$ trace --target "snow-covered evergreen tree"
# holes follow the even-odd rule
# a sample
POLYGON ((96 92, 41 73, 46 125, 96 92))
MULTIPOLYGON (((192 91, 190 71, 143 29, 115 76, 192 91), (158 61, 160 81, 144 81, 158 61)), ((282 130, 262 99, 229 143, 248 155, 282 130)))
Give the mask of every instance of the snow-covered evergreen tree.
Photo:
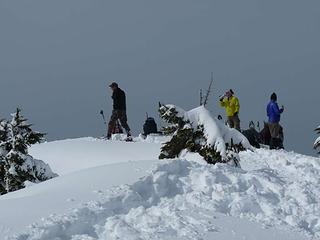
POLYGON ((239 158, 237 153, 241 150, 251 148, 251 147, 248 141, 242 134, 235 130, 227 127, 218 121, 212 118, 208 110, 202 106, 187 112, 177 106, 171 105, 162 105, 159 110, 161 118, 167 122, 168 126, 163 129, 164 133, 172 136, 171 140, 164 144, 161 150, 160 159, 174 158, 178 157, 183 150, 199 153, 208 163, 213 164, 220 162, 228 162, 233 161, 237 166, 239 162, 239 158))
POLYGON ((0 194, 6 193, 24 188, 24 181, 39 182, 47 180, 56 176, 51 170, 49 166, 42 161, 33 159, 28 153, 28 147, 34 144, 42 142, 45 134, 33 131, 31 128, 32 125, 28 124, 26 119, 21 114, 21 110, 17 109, 16 113, 13 114, 11 122, 2 121, 1 124, 0 134, 1 158, 1 171, 0 180, 2 187, 0 194))
MULTIPOLYGON (((317 149, 319 149, 320 147, 320 137, 318 137, 315 142, 314 144, 314 148, 317 149)), ((318 126, 315 131, 319 134, 320 134, 320 126, 318 126)))
POLYGON ((7 121, 2 119, 1 121, 0 119, 0 196, 4 191, 5 193, 5 180, 4 182, 5 176, 5 157, 8 152, 9 146, 7 141, 8 135, 8 125, 7 121))

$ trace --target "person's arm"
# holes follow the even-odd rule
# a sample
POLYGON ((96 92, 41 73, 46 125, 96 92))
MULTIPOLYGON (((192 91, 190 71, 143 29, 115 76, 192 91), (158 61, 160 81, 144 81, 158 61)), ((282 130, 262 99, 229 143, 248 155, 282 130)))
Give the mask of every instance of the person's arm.
POLYGON ((280 110, 281 113, 285 112, 284 111, 284 106, 282 106, 280 110))
POLYGON ((283 109, 280 110, 278 105, 276 102, 273 106, 273 110, 276 115, 281 115, 281 114, 283 111, 283 109))
POLYGON ((235 104, 234 102, 235 106, 235 115, 239 113, 240 107, 239 99, 237 98, 235 98, 235 104))
POLYGON ((226 107, 227 105, 227 101, 229 101, 225 98, 221 98, 220 101, 220 106, 222 107, 226 107))
POLYGON ((117 108, 119 107, 119 95, 118 91, 115 91, 113 95, 114 107, 117 108))

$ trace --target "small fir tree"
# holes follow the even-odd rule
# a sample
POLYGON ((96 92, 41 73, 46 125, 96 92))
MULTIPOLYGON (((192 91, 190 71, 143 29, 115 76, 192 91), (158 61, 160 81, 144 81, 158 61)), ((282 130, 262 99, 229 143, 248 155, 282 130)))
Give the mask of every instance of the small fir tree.
POLYGON ((9 145, 7 141, 9 131, 8 130, 8 125, 7 121, 2 119, 1 121, 0 119, 0 195, 5 192, 5 180, 4 182, 5 176, 5 157, 7 154, 9 149, 9 145))
POLYGON ((7 123, 3 123, 2 131, 0 131, 1 150, 2 152, 1 156, 2 162, 2 171, 0 182, 2 182, 2 194, 18 190, 25 187, 24 184, 25 181, 38 182, 44 181, 56 176, 56 175, 52 173, 48 165, 44 164, 42 161, 33 159, 28 153, 28 149, 32 144, 41 143, 44 139, 45 134, 33 131, 31 128, 32 125, 27 123, 27 121, 21 114, 21 110, 17 109, 16 113, 13 113, 11 122, 7 123))
POLYGON ((172 136, 171 140, 164 144, 161 150, 160 159, 170 159, 177 158, 183 150, 187 150, 191 152, 195 152, 200 154, 208 164, 215 164, 221 162, 226 162, 233 161, 237 166, 239 163, 239 159, 237 154, 240 150, 244 149, 240 144, 236 145, 231 142, 231 144, 225 144, 228 151, 228 156, 224 157, 212 146, 207 144, 207 140, 204 133, 204 126, 199 124, 195 130, 192 126, 192 123, 188 120, 184 118, 175 106, 167 105, 161 105, 159 111, 161 118, 168 123, 168 126, 164 127, 163 131, 165 135, 170 135, 172 136))
MULTIPOLYGON (((314 149, 319 149, 320 147, 320 137, 318 137, 315 142, 314 145, 314 149)), ((320 126, 316 128, 315 131, 319 134, 320 134, 320 126)))

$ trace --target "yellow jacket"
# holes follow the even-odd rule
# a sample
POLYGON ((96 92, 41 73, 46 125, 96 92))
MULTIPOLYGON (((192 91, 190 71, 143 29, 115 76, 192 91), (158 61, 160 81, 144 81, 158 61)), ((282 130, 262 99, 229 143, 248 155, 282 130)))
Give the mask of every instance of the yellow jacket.
POLYGON ((233 96, 229 98, 225 97, 221 102, 220 100, 220 106, 226 108, 226 111, 227 117, 231 117, 235 115, 235 113, 239 113, 240 107, 239 99, 237 97, 233 96))

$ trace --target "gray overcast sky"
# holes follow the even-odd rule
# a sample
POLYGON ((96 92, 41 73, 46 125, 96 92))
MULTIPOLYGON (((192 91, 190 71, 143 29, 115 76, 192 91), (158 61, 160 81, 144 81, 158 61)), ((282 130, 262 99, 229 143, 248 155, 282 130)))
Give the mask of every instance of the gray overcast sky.
POLYGON ((320 124, 319 110, 320 64, 320 0, 314 0, 225 0, 164 0, 158 1, 142 0, 38 0, 22 1, 0 0, 0 113, 5 118, 17 106, 21 106, 26 116, 36 125, 36 129, 47 132, 49 140, 85 136, 101 136, 105 130, 98 113, 103 108, 109 116, 112 104, 107 83, 116 80, 127 93, 129 122, 135 133, 140 132, 147 111, 156 117, 157 101, 176 104, 186 109, 197 107, 199 88, 206 88, 210 80, 210 72, 214 70, 215 80, 214 92, 209 107, 216 115, 224 112, 218 107, 217 97, 227 89, 232 87, 240 99, 242 127, 246 128, 249 120, 265 120, 265 109, 271 93, 275 90, 279 96, 279 103, 287 106, 282 123, 285 128, 287 148, 303 153, 313 153, 312 146, 315 136, 313 129, 320 124))

